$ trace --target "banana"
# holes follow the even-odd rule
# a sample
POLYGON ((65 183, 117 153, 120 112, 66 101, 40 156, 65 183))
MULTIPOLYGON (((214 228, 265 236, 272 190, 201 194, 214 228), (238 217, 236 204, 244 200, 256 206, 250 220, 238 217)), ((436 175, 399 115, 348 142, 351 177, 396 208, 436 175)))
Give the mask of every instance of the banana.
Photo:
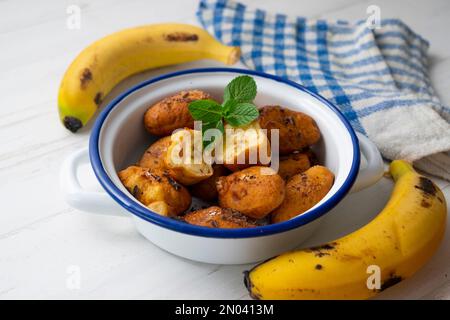
POLYGON ((320 246, 286 253, 262 263, 245 273, 245 284, 251 296, 257 299, 366 299, 391 286, 411 276, 424 265, 437 249, 445 231, 447 210, 445 198, 437 186, 427 178, 416 173, 410 164, 402 160, 396 160, 391 163, 390 172, 395 182, 394 189, 386 206, 373 221, 355 232, 337 240, 320 246), (378 286, 375 279, 377 267, 380 275, 378 286))
POLYGON ((128 29, 109 35, 93 43, 79 54, 69 67, 61 81, 58 98, 58 105, 60 118, 65 127, 74 133, 90 120, 106 95, 121 81, 131 75, 148 69, 202 59, 212 59, 228 64, 234 64, 239 58, 240 52, 237 47, 225 46, 216 40, 204 30, 195 26, 184 24, 155 24, 128 29))

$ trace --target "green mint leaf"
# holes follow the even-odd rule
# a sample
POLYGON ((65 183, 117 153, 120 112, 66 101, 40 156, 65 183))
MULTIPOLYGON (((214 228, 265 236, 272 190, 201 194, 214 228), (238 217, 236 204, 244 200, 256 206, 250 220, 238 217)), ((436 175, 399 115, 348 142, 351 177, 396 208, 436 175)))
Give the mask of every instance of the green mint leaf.
POLYGON ((227 86, 224 91, 224 99, 223 106, 212 100, 199 100, 191 102, 188 107, 190 113, 193 118, 198 121, 202 121, 202 135, 204 149, 205 148, 216 141, 205 141, 205 132, 211 128, 219 129, 222 134, 224 133, 224 120, 232 126, 235 127, 243 126, 255 120, 259 115, 259 111, 252 102, 256 95, 257 88, 256 83, 252 77, 245 75, 234 78, 227 86))
POLYGON ((202 123, 202 127, 203 147, 205 148, 212 143, 215 142, 215 137, 209 141, 204 139, 204 135, 207 130, 210 129, 218 129, 221 133, 223 136, 224 132, 224 127, 223 122, 224 121, 220 120, 216 122, 204 122, 202 123))
POLYGON ((224 101, 222 108, 222 113, 225 118, 230 112, 230 110, 234 108, 238 103, 238 102, 232 99, 231 99, 224 101))
POLYGON ((248 124, 254 120, 259 116, 259 112, 256 106, 250 103, 238 103, 230 105, 229 109, 224 117, 228 124, 234 127, 239 127, 248 124))
POLYGON ((221 120, 222 116, 222 106, 216 102, 212 100, 197 100, 190 103, 188 107, 190 113, 195 120, 200 120, 203 122, 211 122, 215 123, 221 120))
POLYGON ((241 76, 235 78, 229 83, 225 89, 224 94, 224 100, 225 102, 229 100, 234 100, 238 102, 252 102, 256 96, 257 88, 255 80, 249 76, 245 75, 241 76))

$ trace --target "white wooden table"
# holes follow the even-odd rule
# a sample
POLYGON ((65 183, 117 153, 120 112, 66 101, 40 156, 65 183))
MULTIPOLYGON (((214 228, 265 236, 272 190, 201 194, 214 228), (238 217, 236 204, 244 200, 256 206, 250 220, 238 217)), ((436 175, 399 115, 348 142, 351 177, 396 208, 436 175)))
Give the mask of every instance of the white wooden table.
MULTIPOLYGON (((67 66, 80 50, 96 39, 123 28, 143 24, 170 21, 196 23, 195 13, 197 0, 149 0, 45 1, 5 0, 0 2, 0 209, 0 299, 25 298, 103 298, 244 299, 248 297, 242 282, 242 272, 250 266, 221 266, 196 263, 173 256, 154 246, 137 233, 128 218, 96 216, 74 210, 62 200, 58 183, 59 170, 62 160, 73 151, 87 144, 89 133, 71 134, 59 124, 56 106, 56 99, 59 82, 67 66), (71 3, 81 7, 81 30, 71 30, 66 27, 67 8, 71 3)), ((448 0, 408 1, 376 0, 383 18, 398 16, 431 42, 431 76, 436 89, 443 101, 450 105, 450 43, 448 39, 450 4, 448 0)), ((320 231, 309 243, 333 238, 354 230, 382 208, 393 184, 385 179, 373 187, 346 199, 334 213, 329 215, 320 231)), ((431 262, 414 277, 382 293, 379 298, 450 298, 450 236, 448 231, 442 246, 431 262)), ((358 19, 366 17, 366 9, 373 1, 342 0, 304 1, 255 1, 246 0, 246 4, 271 10, 311 17, 358 19)), ((110 96, 111 97, 132 84, 156 74, 196 66, 212 66, 212 62, 200 62, 148 72, 134 77, 121 84, 110 96)), ((434 179, 444 189, 448 202, 450 198, 450 183, 434 179)))

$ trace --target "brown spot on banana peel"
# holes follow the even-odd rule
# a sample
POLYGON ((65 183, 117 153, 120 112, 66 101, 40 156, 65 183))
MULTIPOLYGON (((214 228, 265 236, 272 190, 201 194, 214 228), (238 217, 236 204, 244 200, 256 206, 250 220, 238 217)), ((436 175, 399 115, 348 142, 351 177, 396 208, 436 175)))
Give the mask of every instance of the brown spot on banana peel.
POLYGON ((313 252, 315 256, 320 258, 324 256, 329 256, 330 254, 328 251, 334 250, 336 248, 337 244, 336 242, 331 242, 333 243, 328 243, 320 246, 312 247, 306 250, 306 252, 313 252))
POLYGON ((431 203, 426 200, 428 199, 424 198, 423 198, 421 202, 421 206, 425 208, 427 208, 431 207, 431 203))
POLYGON ((94 101, 97 106, 98 107, 99 107, 103 100, 103 96, 102 92, 99 92, 95 95, 94 100, 94 101))
POLYGON ((342 261, 353 261, 362 260, 362 257, 361 256, 357 256, 345 254, 341 254, 340 256, 339 254, 339 259, 342 261))
POLYGON ((250 279, 250 274, 251 270, 249 271, 244 271, 244 284, 247 289, 249 293, 250 297, 256 300, 259 300, 263 297, 258 293, 254 292, 253 288, 254 289, 255 288, 253 284, 250 279))
POLYGON ((425 177, 419 177, 419 181, 417 185, 415 185, 415 188, 421 191, 423 197, 422 197, 420 205, 424 208, 429 208, 432 206, 432 202, 428 200, 434 197, 436 197, 442 204, 442 200, 437 193, 438 193, 438 189, 437 188, 431 180, 425 177))
POLYGON ((142 38, 142 42, 146 43, 150 43, 153 42, 153 38, 149 36, 145 37, 143 40, 142 38))
POLYGON ((91 70, 89 68, 85 68, 82 72, 82 73, 80 77, 80 86, 82 90, 86 89, 90 81, 92 81, 93 78, 91 70))
POLYGON ((290 291, 304 292, 308 292, 313 293, 317 291, 313 289, 304 288, 302 289, 293 289, 290 291))
POLYGON ((163 36, 166 41, 173 42, 193 42, 198 41, 199 38, 197 34, 195 34, 184 32, 173 32, 175 33, 166 34, 163 36))
POLYGON ((379 291, 381 292, 396 284, 397 284, 403 280, 403 278, 394 274, 395 273, 391 273, 388 279, 385 280, 381 285, 381 287, 379 291))
POLYGON ((327 252, 317 251, 319 252, 315 252, 314 255, 317 257, 322 258, 324 256, 328 256, 331 254, 327 252))
POLYGON ((419 176, 419 181, 418 185, 415 185, 415 188, 420 190, 425 194, 431 196, 435 196, 437 192, 437 189, 434 184, 430 179, 421 176, 420 178, 419 176))
POLYGON ((308 250, 313 251, 330 250, 334 250, 337 245, 336 241, 331 243, 329 243, 322 245, 314 247, 312 247, 308 250))
POLYGON ((65 116, 63 119, 63 124, 65 127, 66 128, 73 133, 77 132, 83 126, 82 122, 78 118, 70 116, 65 116))

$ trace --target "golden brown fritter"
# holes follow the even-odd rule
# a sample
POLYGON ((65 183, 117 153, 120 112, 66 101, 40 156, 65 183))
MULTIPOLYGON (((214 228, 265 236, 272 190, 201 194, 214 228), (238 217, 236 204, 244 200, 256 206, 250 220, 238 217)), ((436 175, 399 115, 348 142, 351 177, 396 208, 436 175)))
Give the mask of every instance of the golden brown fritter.
POLYGON ((260 111, 259 121, 261 128, 269 130, 268 131, 269 140, 271 135, 270 132, 271 129, 279 129, 279 151, 281 155, 286 155, 314 144, 320 139, 320 132, 314 120, 309 116, 303 113, 294 111, 277 106, 265 106, 260 111))
POLYGON ((188 213, 183 217, 186 222, 190 224, 207 227, 214 228, 248 228, 255 227, 263 225, 263 223, 254 219, 250 218, 235 210, 226 208, 222 208, 217 206, 213 206, 208 208, 195 211, 188 213))
POLYGON ((175 129, 187 127, 188 128, 193 128, 194 124, 194 120, 190 114, 188 108, 189 103, 196 100, 210 99, 210 95, 200 90, 192 90, 188 91, 183 91, 172 96, 166 98, 149 107, 144 116, 144 125, 149 133, 160 136, 166 136, 171 134, 175 129))
POLYGON ((283 202, 272 214, 272 223, 282 222, 290 219, 303 213, 311 208, 321 200, 328 193, 332 186, 334 181, 334 174, 324 166, 314 166, 303 173, 295 175, 289 180, 286 186, 286 195, 283 202))
POLYGON ((216 188, 216 183, 219 177, 226 176, 229 172, 223 165, 215 164, 211 167, 213 167, 213 175, 205 180, 201 181, 198 183, 190 186, 189 190, 193 196, 201 199, 205 201, 211 202, 217 199, 218 195, 217 186, 216 188))
POLYGON ((139 166, 146 168, 155 169, 159 169, 163 170, 167 169, 164 161, 166 154, 168 148, 171 142, 171 138, 169 135, 158 140, 151 145, 144 153, 141 158, 139 162, 139 166))
POLYGON ((181 214, 189 208, 191 203, 191 196, 185 187, 178 183, 165 172, 161 170, 144 168, 136 166, 131 166, 123 170, 118 173, 120 179, 129 192, 139 201, 150 209, 164 216, 175 216, 181 214))
POLYGON ((310 168, 310 161, 308 155, 305 153, 301 153, 297 152, 299 153, 294 153, 280 158, 278 174, 286 181, 296 174, 301 173, 305 171, 310 168))
POLYGON ((202 154, 202 148, 201 132, 189 129, 182 129, 171 135, 171 142, 168 147, 164 161, 167 168, 174 179, 185 185, 192 185, 208 178, 213 175, 213 170, 211 164, 205 163, 202 154), (198 159, 195 158, 195 154, 199 155, 198 159), (194 142, 195 138, 198 141, 194 142))
POLYGON ((254 166, 234 173, 228 176, 219 178, 217 182, 217 187, 219 195, 219 203, 221 207, 229 208, 237 210, 250 217, 257 219, 263 218, 281 204, 285 195, 285 181, 269 167, 254 166))
POLYGON ((225 167, 234 172, 249 167, 259 165, 268 165, 270 162, 270 143, 266 135, 259 125, 258 121, 254 121, 244 127, 235 128, 228 124, 225 124, 225 129, 227 133, 225 138, 224 151, 223 157, 216 157, 218 162, 223 163, 225 167))

